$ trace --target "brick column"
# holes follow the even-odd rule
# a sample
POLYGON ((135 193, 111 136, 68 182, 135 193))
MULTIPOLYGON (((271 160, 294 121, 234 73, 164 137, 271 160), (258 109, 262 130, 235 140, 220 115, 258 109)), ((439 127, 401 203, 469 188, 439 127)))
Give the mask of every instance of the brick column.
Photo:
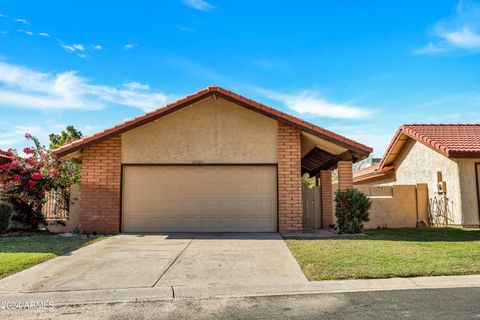
POLYGON ((301 138, 299 130, 284 124, 278 123, 278 146, 277 150, 278 154, 278 200, 279 232, 302 231, 302 221, 301 168, 301 138))
POLYGON ((322 212, 322 229, 329 229, 329 225, 334 224, 333 209, 332 172, 332 170, 321 170, 320 173, 321 202, 322 212))
POLYGON ((120 232, 121 182, 121 137, 117 136, 94 145, 83 150, 82 161, 82 170, 80 186, 81 190, 81 195, 79 215, 79 219, 80 229, 85 232, 90 233, 94 231, 102 233, 115 234, 120 232))
POLYGON ((342 190, 353 187, 353 178, 352 161, 339 161, 337 165, 338 169, 338 190, 342 190))

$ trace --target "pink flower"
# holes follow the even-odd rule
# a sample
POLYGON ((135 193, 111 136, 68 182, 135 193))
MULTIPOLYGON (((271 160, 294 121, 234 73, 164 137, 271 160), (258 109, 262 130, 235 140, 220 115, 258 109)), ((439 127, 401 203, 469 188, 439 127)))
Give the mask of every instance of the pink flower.
POLYGON ((12 167, 20 166, 19 165, 20 163, 16 160, 15 160, 11 162, 10 165, 12 167))
POLYGON ((26 154, 31 154, 35 151, 31 148, 26 147, 26 148, 23 149, 23 152, 26 154))
POLYGON ((16 182, 20 180, 21 176, 18 174, 14 174, 11 179, 12 181, 16 182))
POLYGON ((31 174, 31 177, 32 179, 37 181, 42 179, 43 177, 43 175, 42 174, 38 172, 35 172, 31 174))
POLYGON ((32 180, 28 180, 28 185, 33 188, 37 183, 36 182, 32 180))
POLYGON ((45 165, 44 164, 43 162, 39 162, 38 164, 37 162, 37 167, 40 168, 41 168, 45 165))
POLYGON ((32 137, 33 136, 29 133, 26 133, 25 136, 26 139, 31 139, 32 137))
POLYGON ((54 170, 51 172, 51 176, 55 178, 58 177, 58 170, 54 170))

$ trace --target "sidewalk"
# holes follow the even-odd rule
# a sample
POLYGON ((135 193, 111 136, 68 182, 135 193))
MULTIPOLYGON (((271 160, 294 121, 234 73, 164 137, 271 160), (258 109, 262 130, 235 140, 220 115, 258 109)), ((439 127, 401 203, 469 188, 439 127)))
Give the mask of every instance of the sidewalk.
POLYGON ((40 292, 31 293, 27 292, 19 292, 4 294, 0 294, 0 302, 14 302, 18 303, 35 302, 52 302, 56 305, 123 302, 132 301, 147 301, 181 299, 198 299, 224 297, 240 297, 301 294, 373 291, 446 288, 463 287, 480 287, 480 275, 469 275, 465 276, 450 276, 402 278, 355 280, 314 281, 307 284, 290 285, 248 286, 186 286, 164 287, 131 288, 119 289, 91 290, 40 292))

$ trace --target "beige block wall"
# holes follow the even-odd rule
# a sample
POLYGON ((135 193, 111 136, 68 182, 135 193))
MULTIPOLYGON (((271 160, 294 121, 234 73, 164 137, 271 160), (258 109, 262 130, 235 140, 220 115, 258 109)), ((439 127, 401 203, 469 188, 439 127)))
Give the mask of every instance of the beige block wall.
POLYGON ((212 96, 193 105, 159 119, 158 120, 122 134, 122 163, 193 163, 199 161, 206 163, 277 163, 277 121, 250 110, 221 98, 216 99, 212 96))
POLYGON ((476 163, 480 163, 480 158, 470 159, 462 159, 454 159, 457 164, 459 169, 460 187, 460 193, 462 204, 461 204, 463 215, 463 224, 466 226, 479 226, 479 215, 477 191, 477 187, 475 167, 476 163))
POLYGON ((447 195, 449 199, 449 206, 453 220, 453 224, 463 225, 462 213, 461 188, 459 174, 459 168, 457 162, 444 156, 421 143, 413 140, 409 140, 398 157, 394 165, 396 169, 396 182, 380 183, 386 185, 415 185, 419 183, 425 183, 428 187, 428 198, 431 199, 436 195, 437 187, 437 171, 442 171, 443 180, 447 182, 447 195))
POLYGON ((416 186, 412 185, 395 185, 393 188, 393 197, 377 198, 371 198, 372 204, 369 214, 370 221, 365 224, 364 228, 368 229, 382 227, 392 228, 415 227, 417 222, 416 186))

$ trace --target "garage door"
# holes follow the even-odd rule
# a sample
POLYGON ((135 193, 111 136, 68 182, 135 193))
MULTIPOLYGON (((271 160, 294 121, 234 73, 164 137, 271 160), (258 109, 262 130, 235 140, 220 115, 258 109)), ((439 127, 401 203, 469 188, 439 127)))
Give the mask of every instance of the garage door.
POLYGON ((236 165, 228 166, 195 165, 189 166, 171 165, 167 166, 125 166, 123 172, 123 183, 122 226, 123 232, 275 232, 277 228, 277 207, 276 166, 271 166, 236 165))

